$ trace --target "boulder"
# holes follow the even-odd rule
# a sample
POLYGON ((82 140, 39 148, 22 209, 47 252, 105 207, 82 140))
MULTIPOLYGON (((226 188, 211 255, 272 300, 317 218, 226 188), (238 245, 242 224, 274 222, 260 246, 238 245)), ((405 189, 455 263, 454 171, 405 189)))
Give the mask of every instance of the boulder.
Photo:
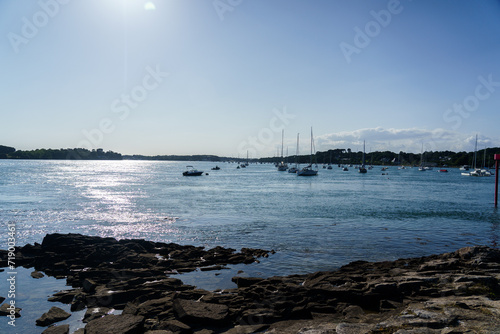
POLYGON ((49 311, 43 314, 40 318, 36 320, 36 325, 39 326, 47 326, 56 322, 58 322, 66 319, 70 317, 72 315, 71 314, 57 307, 52 307, 49 311))
MULTIPOLYGON (((0 316, 6 316, 11 314, 11 310, 9 309, 10 305, 11 304, 5 303, 0 306, 0 316)), ((21 317, 20 312, 22 309, 16 307, 14 311, 16 313, 14 313, 16 318, 21 317)))
POLYGON ((68 334, 69 332, 70 326, 67 324, 63 324, 65 325, 61 325, 57 326, 58 325, 51 326, 46 329, 41 333, 44 334, 68 334))
POLYGON ((131 315, 127 314, 128 315, 108 315, 98 319, 91 321, 86 325, 85 330, 85 334, 100 334, 104 333, 109 334, 138 334, 143 332, 144 317, 140 316, 131 315))
POLYGON ((44 276, 44 274, 36 270, 34 271, 30 274, 31 276, 32 277, 36 279, 43 278, 44 276))
POLYGON ((220 324, 226 322, 228 319, 228 314, 229 308, 225 305, 210 303, 200 302, 193 300, 175 299, 173 305, 174 310, 180 320, 188 323, 207 324, 220 324))

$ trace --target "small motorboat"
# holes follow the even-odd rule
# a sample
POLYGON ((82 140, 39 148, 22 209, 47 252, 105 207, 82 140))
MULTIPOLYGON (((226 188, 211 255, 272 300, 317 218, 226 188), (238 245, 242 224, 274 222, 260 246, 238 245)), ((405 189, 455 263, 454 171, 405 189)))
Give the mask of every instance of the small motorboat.
POLYGON ((220 167, 218 166, 216 166, 211 169, 212 170, 220 170, 220 167))
POLYGON ((447 173, 449 171, 446 169, 439 169, 438 172, 443 172, 447 173))
POLYGON ((184 172, 183 171, 183 176, 201 176, 203 173, 203 171, 199 171, 197 170, 192 166, 189 165, 185 167, 188 169, 184 172))

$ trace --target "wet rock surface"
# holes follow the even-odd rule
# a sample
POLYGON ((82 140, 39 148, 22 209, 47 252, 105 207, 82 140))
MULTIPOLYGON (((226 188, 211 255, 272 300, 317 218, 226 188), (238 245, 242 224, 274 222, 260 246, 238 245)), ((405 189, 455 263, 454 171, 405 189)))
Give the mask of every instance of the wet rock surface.
MULTIPOLYGON (((20 248, 16 257, 21 264, 56 277, 64 277, 74 289, 57 293, 49 299, 71 304, 72 311, 87 309, 85 333, 263 333, 425 333, 500 333, 500 250, 484 247, 469 247, 450 253, 425 257, 373 263, 356 261, 334 271, 282 277, 258 278, 238 277, 232 278, 238 288, 212 292, 185 285, 179 279, 169 276, 175 272, 184 272, 230 264, 255 262, 258 257, 267 257, 270 251, 243 248, 240 252, 219 247, 209 250, 198 247, 159 243, 142 240, 119 240, 86 236, 75 234, 53 234, 46 236, 42 244, 28 245, 20 248), (124 310, 121 315, 108 315, 111 308, 124 310)), ((0 252, 1 262, 5 265, 5 252, 0 252)))

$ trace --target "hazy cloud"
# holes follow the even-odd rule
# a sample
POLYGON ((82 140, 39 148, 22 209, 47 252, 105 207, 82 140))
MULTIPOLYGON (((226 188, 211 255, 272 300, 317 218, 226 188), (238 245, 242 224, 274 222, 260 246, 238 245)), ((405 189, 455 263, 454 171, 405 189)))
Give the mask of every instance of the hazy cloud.
MULTIPOLYGON (((350 148, 355 151, 359 151, 363 149, 363 140, 366 140, 366 151, 390 151, 397 152, 402 151, 407 152, 420 153, 423 144, 425 151, 440 151, 444 150, 459 151, 470 151, 474 150, 475 138, 476 133, 470 134, 466 134, 439 128, 431 130, 415 128, 400 129, 376 127, 327 134, 317 136, 316 141, 316 146, 317 150, 322 151, 335 148, 350 148)), ((498 146, 498 141, 482 135, 478 132, 478 148, 498 146)))

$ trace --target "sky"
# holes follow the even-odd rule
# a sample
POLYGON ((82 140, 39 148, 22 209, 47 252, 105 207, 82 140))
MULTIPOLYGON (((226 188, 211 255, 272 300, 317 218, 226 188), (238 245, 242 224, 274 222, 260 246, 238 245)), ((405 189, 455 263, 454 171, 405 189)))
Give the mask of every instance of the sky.
POLYGON ((354 0, 350 1, 330 0, 44 0, 35 1, 0 0, 0 144, 23 150, 42 148, 101 148, 125 154, 161 155, 179 154, 183 155, 206 154, 252 158, 281 155, 282 132, 284 136, 284 153, 295 154, 299 132, 299 154, 309 154, 312 127, 315 151, 341 148, 361 151, 366 141, 366 151, 420 152, 441 150, 474 151, 476 133, 479 148, 500 146, 500 7, 500 1, 430 0, 354 0))

